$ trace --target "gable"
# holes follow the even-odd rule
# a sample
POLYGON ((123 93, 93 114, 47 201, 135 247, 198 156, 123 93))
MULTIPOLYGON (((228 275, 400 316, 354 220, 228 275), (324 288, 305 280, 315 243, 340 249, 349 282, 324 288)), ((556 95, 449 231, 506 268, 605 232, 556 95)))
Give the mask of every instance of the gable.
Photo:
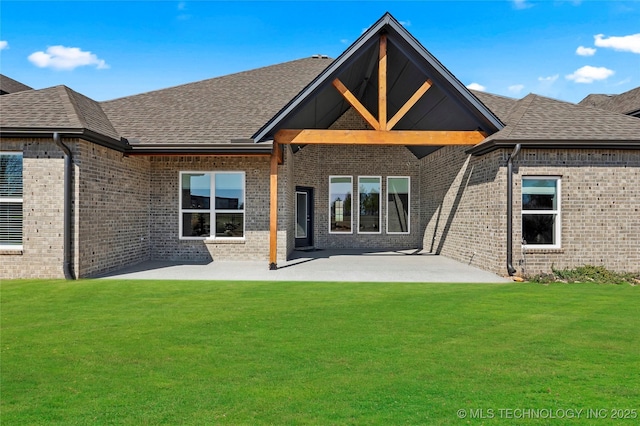
POLYGON ((337 78, 374 117, 379 113, 379 62, 380 40, 383 35, 386 41, 386 99, 387 117, 392 118, 428 79, 432 85, 394 126, 394 130, 461 131, 479 130, 487 134, 492 134, 504 126, 499 119, 481 102, 389 14, 385 15, 367 31, 321 74, 259 131, 253 137, 258 142, 271 140, 279 129, 326 129, 352 106, 334 86, 334 82, 337 78))

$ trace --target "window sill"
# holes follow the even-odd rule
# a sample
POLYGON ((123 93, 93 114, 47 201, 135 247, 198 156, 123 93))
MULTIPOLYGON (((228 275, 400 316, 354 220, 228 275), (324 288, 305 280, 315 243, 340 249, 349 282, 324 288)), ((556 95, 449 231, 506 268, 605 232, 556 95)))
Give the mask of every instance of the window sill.
POLYGON ((0 255, 23 255, 23 249, 19 248, 21 249, 0 249, 0 255))
POLYGON ((562 248, 556 247, 546 247, 526 246, 522 246, 523 253, 524 252, 528 253, 545 254, 552 254, 554 253, 558 254, 562 254, 566 251, 562 248))
POLYGON ((245 244, 246 240, 243 238, 239 238, 237 239, 205 239, 204 242, 206 244, 245 244))

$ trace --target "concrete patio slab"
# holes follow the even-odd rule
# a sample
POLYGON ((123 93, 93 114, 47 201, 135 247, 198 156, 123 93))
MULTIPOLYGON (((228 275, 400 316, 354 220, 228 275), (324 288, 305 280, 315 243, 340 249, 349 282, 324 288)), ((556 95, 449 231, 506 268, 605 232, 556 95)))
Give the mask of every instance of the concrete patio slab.
POLYGON ((204 264, 187 264, 182 262, 148 261, 101 276, 101 278, 134 279, 206 280, 296 281, 338 281, 361 282, 410 282, 475 283, 503 283, 511 280, 453 260, 445 257, 424 253, 417 250, 374 252, 364 252, 360 250, 318 250, 306 252, 296 251, 289 261, 279 264, 277 270, 268 270, 268 261, 221 261, 204 264))

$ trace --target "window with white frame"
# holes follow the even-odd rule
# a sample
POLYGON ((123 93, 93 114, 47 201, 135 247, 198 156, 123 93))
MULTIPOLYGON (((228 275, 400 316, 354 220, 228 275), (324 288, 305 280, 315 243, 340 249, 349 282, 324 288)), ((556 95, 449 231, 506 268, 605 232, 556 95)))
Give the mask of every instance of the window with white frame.
POLYGON ((367 176, 360 176, 358 179, 358 200, 359 204, 358 219, 358 233, 365 234, 370 233, 377 234, 381 233, 381 216, 380 212, 381 186, 381 177, 367 176))
POLYGON ((352 203, 353 181, 351 176, 329 176, 329 197, 330 233, 352 233, 352 203))
POLYGON ((408 234, 410 231, 410 177, 405 177, 389 176, 387 179, 387 224, 386 228, 388 234, 408 234))
POLYGON ((522 177, 522 231, 523 243, 526 247, 537 248, 560 248, 561 224, 560 177, 531 177, 522 177))
POLYGON ((180 172, 180 239, 245 238, 245 172, 180 172))
POLYGON ((0 249, 11 250, 21 250, 23 242, 23 159, 22 153, 12 152, 0 152, 0 249))

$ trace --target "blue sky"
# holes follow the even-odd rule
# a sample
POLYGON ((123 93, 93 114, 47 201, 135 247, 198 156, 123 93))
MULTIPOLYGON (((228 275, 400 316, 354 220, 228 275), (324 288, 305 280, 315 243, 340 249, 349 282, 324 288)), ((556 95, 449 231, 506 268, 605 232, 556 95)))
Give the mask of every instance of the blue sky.
POLYGON ((388 10, 464 84, 506 96, 521 97, 531 92, 576 103, 589 93, 621 93, 640 85, 640 0, 622 1, 533 1, 529 0, 461 1, 377 1, 373 2, 305 1, 273 2, 225 1, 96 1, 38 2, 1 0, 0 6, 0 72, 37 89, 62 84, 100 101, 168 87, 318 54, 336 57, 388 10))

